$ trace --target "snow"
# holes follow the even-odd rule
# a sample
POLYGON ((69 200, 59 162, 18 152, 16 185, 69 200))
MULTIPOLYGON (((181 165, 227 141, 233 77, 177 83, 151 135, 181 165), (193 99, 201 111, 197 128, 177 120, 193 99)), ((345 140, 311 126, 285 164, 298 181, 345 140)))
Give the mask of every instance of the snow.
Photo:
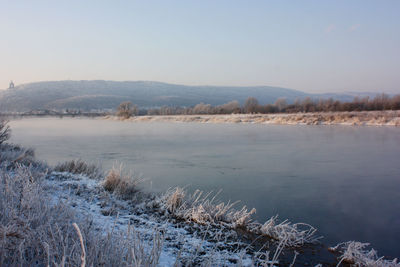
MULTIPOLYGON (((304 125, 336 125, 359 126, 400 126, 400 111, 367 111, 355 112, 338 112, 294 113, 288 114, 284 113, 264 114, 240 114, 218 115, 176 115, 142 116, 135 116, 128 119, 121 119, 125 121, 136 122, 185 122, 208 123, 237 123, 260 124, 304 125)), ((121 120, 119 117, 113 116, 106 116, 105 119, 116 120, 121 120)))
MULTIPOLYGON (((133 229, 135 234, 135 239, 140 241, 138 247, 147 253, 159 253, 158 266, 174 266, 178 260, 181 264, 215 266, 253 266, 256 262, 265 266, 276 266, 279 262, 279 257, 286 246, 301 247, 307 243, 312 243, 318 239, 313 233, 317 230, 306 224, 292 224, 286 220, 277 224, 277 217, 273 217, 264 224, 253 222, 249 223, 250 231, 255 234, 266 235, 277 241, 276 250, 271 252, 264 250, 251 253, 249 249, 251 244, 242 242, 238 237, 238 233, 230 228, 228 222, 220 223, 211 221, 203 224, 177 217, 173 219, 173 213, 169 213, 168 209, 158 206, 163 204, 163 197, 145 196, 140 200, 123 200, 105 190, 100 182, 79 174, 73 174, 66 172, 51 172, 44 181, 44 188, 53 204, 61 202, 70 207, 83 219, 91 219, 98 234, 106 235, 111 232, 123 234, 128 233, 133 229), (159 250, 153 250, 157 245, 161 246, 159 250)), ((340 252, 339 262, 352 262, 357 266, 400 266, 396 259, 390 261, 378 257, 376 251, 365 249, 367 244, 352 241, 340 244, 330 250, 340 252)), ((180 210, 183 206, 177 207, 171 206, 170 208, 180 210)), ((293 262, 299 254, 295 251, 293 262)), ((194 205, 189 205, 187 209, 193 209, 194 205)), ((205 202, 193 202, 202 205, 205 202)), ((167 193, 164 197, 164 202, 166 196, 172 196, 167 193)), ((181 197, 177 193, 175 197, 181 197)))
MULTIPOLYGON (((75 210, 78 215, 88 217, 92 219, 97 231, 102 234, 106 234, 111 231, 127 232, 131 226, 135 231, 146 244, 148 250, 152 245, 155 231, 163 234, 163 245, 159 261, 159 266, 173 266, 178 256, 182 260, 191 260, 199 262, 206 262, 211 259, 214 265, 218 265, 233 266, 239 259, 238 253, 230 249, 233 244, 227 244, 223 242, 211 242, 205 240, 205 234, 200 231, 188 231, 189 227, 183 228, 156 215, 146 213, 140 205, 136 207, 132 207, 129 202, 117 199, 115 196, 105 191, 98 181, 93 180, 83 175, 78 175, 65 172, 52 172, 44 182, 44 187, 49 196, 54 204, 60 201, 71 207, 75 210)), ((252 262, 250 255, 244 254, 242 264, 244 266, 250 266, 252 262)))

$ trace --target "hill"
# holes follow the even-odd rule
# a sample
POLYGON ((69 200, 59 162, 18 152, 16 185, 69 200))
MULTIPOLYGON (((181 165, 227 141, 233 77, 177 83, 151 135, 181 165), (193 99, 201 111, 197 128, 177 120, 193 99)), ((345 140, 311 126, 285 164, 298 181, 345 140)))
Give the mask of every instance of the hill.
MULTIPOLYGON (((33 110, 46 109, 65 110, 63 109, 97 110, 114 109, 123 101, 130 101, 142 108, 146 108, 166 106, 192 106, 201 102, 213 105, 220 105, 236 99, 242 104, 249 96, 256 97, 262 104, 272 103, 281 97, 286 98, 288 102, 292 102, 297 98, 326 96, 321 95, 309 94, 296 90, 284 88, 265 86, 241 87, 219 86, 190 86, 170 84, 158 82, 140 81, 125 81, 121 82, 113 81, 96 80, 90 81, 82 80, 84 81, 50 81, 30 83, 17 86, 13 89, 0 90, 0 112, 24 112, 33 110)), ((346 95, 334 95, 336 99, 345 100, 351 100, 354 96, 346 95)))

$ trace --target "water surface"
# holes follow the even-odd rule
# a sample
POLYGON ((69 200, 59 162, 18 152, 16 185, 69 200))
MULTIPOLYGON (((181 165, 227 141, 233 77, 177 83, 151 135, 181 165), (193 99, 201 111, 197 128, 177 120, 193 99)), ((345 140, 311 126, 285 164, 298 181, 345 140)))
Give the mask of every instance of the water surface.
POLYGON ((257 220, 263 221, 273 215, 279 214, 280 218, 298 222, 304 222, 315 226, 324 237, 324 243, 330 245, 349 240, 368 242, 383 255, 394 257, 400 256, 400 169, 400 128, 390 127, 256 125, 252 124, 147 123, 134 123, 93 119, 78 119, 36 118, 11 121, 13 142, 35 148, 37 156, 51 164, 77 158, 100 163, 106 171, 117 161, 123 163, 127 169, 133 169, 152 181, 145 185, 148 190, 161 191, 174 186, 187 186, 191 189, 214 190, 222 189, 220 200, 241 200, 241 204, 257 208, 257 220))

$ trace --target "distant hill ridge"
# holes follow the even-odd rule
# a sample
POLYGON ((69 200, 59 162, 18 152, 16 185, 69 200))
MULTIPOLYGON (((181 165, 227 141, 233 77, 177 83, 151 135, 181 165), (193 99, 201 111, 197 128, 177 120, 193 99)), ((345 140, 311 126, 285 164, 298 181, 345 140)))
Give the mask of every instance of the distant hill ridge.
POLYGON ((180 106, 184 107, 193 106, 201 102, 213 105, 220 105, 235 100, 243 104, 248 97, 255 97, 263 104, 275 102, 278 98, 285 97, 289 103, 298 98, 313 97, 331 97, 341 100, 352 100, 355 95, 326 94, 322 95, 305 93, 301 91, 285 88, 266 86, 250 86, 246 87, 230 86, 188 86, 149 81, 115 81, 93 80, 69 81, 51 81, 37 82, 19 85, 14 88, 0 91, 0 112, 25 112, 33 110, 48 109, 60 110, 71 109, 79 109, 84 111, 114 109, 123 101, 130 101, 142 108, 149 108, 165 106, 180 106))

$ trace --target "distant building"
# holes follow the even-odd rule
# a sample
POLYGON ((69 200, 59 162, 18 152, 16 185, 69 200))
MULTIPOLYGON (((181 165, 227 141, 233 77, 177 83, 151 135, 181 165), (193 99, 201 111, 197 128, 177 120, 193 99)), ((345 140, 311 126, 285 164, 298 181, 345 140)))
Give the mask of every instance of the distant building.
POLYGON ((13 89, 15 86, 12 80, 9 85, 9 89, 13 89))

